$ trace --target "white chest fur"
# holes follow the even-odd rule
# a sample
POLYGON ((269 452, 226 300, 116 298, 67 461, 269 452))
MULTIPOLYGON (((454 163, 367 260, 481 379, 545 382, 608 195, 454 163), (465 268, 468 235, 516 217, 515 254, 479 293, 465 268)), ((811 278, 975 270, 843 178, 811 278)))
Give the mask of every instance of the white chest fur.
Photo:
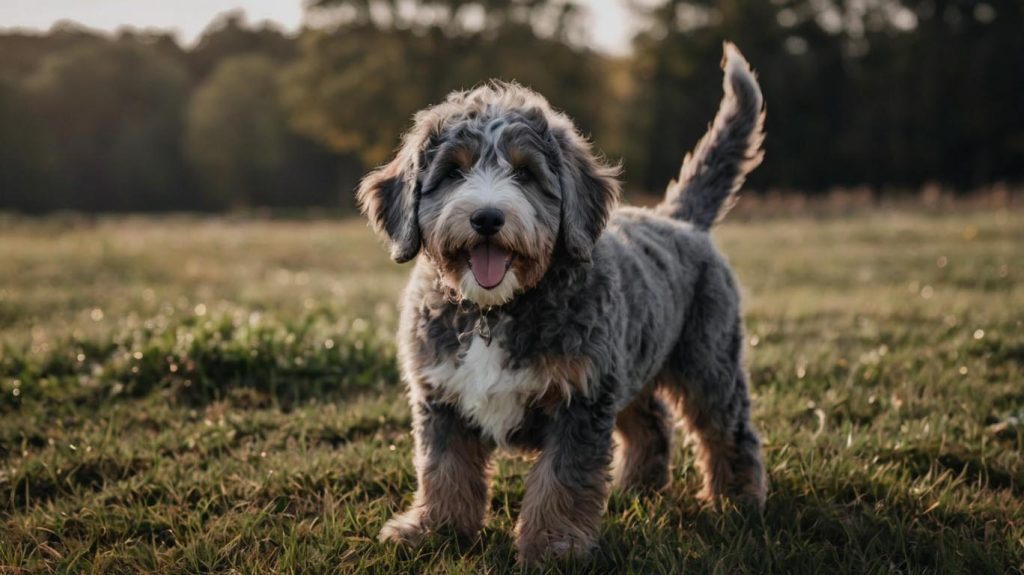
POLYGON ((458 365, 453 358, 427 369, 424 374, 428 383, 453 399, 464 416, 479 426, 484 433, 500 444, 504 443, 509 433, 518 427, 522 421, 526 405, 544 391, 545 383, 532 369, 512 369, 505 366, 509 354, 494 340, 489 346, 481 337, 475 337, 458 365))

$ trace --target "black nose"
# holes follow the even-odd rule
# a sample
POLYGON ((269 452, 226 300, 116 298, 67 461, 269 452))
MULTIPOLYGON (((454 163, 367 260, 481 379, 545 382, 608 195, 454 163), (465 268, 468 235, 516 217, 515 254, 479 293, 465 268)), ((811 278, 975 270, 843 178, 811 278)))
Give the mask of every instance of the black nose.
POLYGON ((473 229, 478 233, 484 236, 491 236, 497 234, 505 223, 505 217, 503 212, 497 208, 490 207, 479 209, 472 213, 470 220, 473 229))

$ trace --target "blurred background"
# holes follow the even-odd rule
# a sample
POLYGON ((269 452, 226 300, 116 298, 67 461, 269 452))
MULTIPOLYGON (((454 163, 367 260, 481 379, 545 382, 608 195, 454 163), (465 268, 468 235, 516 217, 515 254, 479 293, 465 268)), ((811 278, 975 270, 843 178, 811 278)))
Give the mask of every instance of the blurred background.
POLYGON ((217 211, 270 207, 352 211, 352 190, 363 172, 386 159, 415 110, 493 77, 516 80, 538 90, 571 115, 611 159, 623 159, 628 194, 659 193, 711 119, 719 99, 721 41, 736 41, 760 75, 768 106, 767 160, 749 183, 754 193, 796 191, 805 197, 852 188, 870 200, 925 191, 955 194, 1011 187, 1024 177, 1024 5, 1018 0, 591 0, 338 0, 218 2, 6 1, 0 4, 0 210, 34 213, 67 210, 94 212, 217 211))

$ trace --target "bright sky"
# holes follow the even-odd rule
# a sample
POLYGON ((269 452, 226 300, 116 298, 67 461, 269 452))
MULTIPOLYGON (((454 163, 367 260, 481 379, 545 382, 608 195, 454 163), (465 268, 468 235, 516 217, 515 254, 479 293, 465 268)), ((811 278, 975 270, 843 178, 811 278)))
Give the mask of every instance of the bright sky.
MULTIPOLYGON (((245 11, 250 22, 270 20, 278 23, 287 30, 296 30, 303 23, 302 0, 0 0, 0 29, 20 28, 25 29, 46 30, 59 20, 72 20, 93 28, 112 31, 122 26, 170 28, 178 30, 182 41, 191 43, 215 16, 221 12, 240 8, 245 11)), ((633 31, 625 0, 586 0, 582 2, 591 9, 594 21, 591 37, 596 48, 615 53, 627 52, 633 31)))

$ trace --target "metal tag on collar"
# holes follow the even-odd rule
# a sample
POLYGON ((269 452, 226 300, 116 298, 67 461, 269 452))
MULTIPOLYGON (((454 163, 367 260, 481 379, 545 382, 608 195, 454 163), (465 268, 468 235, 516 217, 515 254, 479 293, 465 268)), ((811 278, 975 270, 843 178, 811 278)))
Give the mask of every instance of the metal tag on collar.
POLYGON ((489 310, 482 310, 482 311, 476 323, 476 334, 483 339, 486 345, 489 346, 492 340, 492 336, 489 317, 489 310))

